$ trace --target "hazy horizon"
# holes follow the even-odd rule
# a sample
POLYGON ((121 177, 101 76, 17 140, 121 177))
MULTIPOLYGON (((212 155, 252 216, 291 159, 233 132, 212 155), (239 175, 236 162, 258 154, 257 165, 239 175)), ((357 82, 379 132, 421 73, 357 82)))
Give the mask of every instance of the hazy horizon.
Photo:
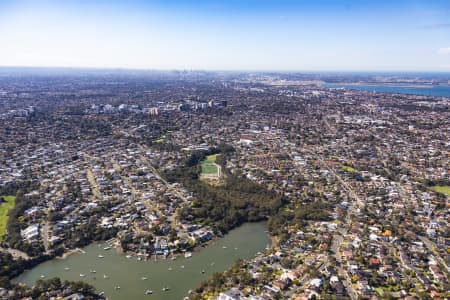
POLYGON ((354 0, 344 1, 322 0, 318 1, 262 0, 231 1, 203 0, 199 1, 163 0, 144 1, 140 0, 86 1, 51 1, 8 0, 0 2, 0 33, 2 40, 0 51, 0 67, 47 67, 113 69, 130 69, 279 72, 450 72, 450 3, 446 1, 380 1, 368 3, 354 0))
POLYGON ((191 72, 232 73, 259 73, 263 74, 267 73, 284 74, 294 73, 301 74, 346 74, 350 75, 353 74, 382 75, 443 75, 447 76, 450 75, 450 71, 419 71, 409 70, 405 71, 401 70, 327 70, 265 70, 257 70, 233 69, 226 70, 216 69, 185 69, 139 68, 113 67, 90 67, 76 66, 72 67, 62 66, 8 66, 0 65, 0 70, 23 70, 32 72, 34 70, 38 71, 43 70, 80 71, 88 71, 121 72, 191 72))

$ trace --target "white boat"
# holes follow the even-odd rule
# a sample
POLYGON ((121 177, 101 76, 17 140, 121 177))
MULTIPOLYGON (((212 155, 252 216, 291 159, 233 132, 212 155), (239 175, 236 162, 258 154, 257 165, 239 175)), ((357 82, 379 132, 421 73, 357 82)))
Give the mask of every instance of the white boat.
POLYGON ((169 287, 165 287, 161 290, 163 291, 166 292, 164 291, 169 291, 170 290, 169 287))
POLYGON ((104 256, 100 254, 99 253, 98 258, 104 258, 104 256))
POLYGON ((87 275, 80 273, 79 276, 81 277, 85 277, 87 275))
POLYGON ((147 277, 141 277, 141 280, 147 280, 147 277))
POLYGON ((132 258, 132 256, 130 255, 126 255, 127 260, 128 259, 132 258))
POLYGON ((65 268, 63 269, 67 271, 71 269, 67 267, 65 267, 65 268))
POLYGON ((154 292, 151 290, 147 289, 145 292, 146 295, 150 295, 154 292))
POLYGON ((44 275, 40 275, 40 278, 45 278, 45 276, 44 275))
POLYGON ((167 269, 170 271, 174 270, 170 267, 167 269))
POLYGON ((90 273, 96 273, 96 270, 90 270, 90 273))
POLYGON ((120 288, 120 286, 115 286, 114 288, 117 290, 121 289, 120 288))
POLYGON ((181 265, 180 268, 184 269, 186 267, 183 265, 181 265))
POLYGON ((104 274, 103 277, 104 279, 108 279, 110 277, 108 275, 104 274))
POLYGON ((190 252, 186 252, 184 256, 186 257, 184 258, 188 258, 192 257, 192 253, 190 252))
POLYGON ((205 272, 205 270, 202 270, 201 273, 204 274, 205 272))
POLYGON ((222 246, 223 249, 226 249, 228 247, 226 246, 222 246))
POLYGON ((112 248, 109 246, 102 248, 105 250, 110 250, 112 248))

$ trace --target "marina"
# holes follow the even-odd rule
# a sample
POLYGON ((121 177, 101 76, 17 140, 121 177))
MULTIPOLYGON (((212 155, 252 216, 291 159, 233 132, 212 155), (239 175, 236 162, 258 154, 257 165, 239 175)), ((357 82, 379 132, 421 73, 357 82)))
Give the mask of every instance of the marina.
POLYGON ((57 276, 64 280, 84 281, 93 285, 99 292, 103 292, 111 300, 126 299, 182 299, 198 286, 200 282, 207 279, 215 272, 221 272, 231 267, 236 260, 250 258, 263 251, 270 242, 264 223, 247 223, 229 233, 222 238, 213 242, 206 247, 196 252, 181 256, 175 260, 169 259, 147 260, 127 259, 127 256, 118 253, 113 249, 105 251, 106 244, 92 244, 82 249, 85 253, 76 253, 63 260, 55 259, 44 263, 14 279, 14 282, 21 282, 31 285, 42 276, 49 278, 57 276), (98 259, 99 255, 103 255, 103 259, 98 259), (98 273, 104 275, 95 277, 98 273))

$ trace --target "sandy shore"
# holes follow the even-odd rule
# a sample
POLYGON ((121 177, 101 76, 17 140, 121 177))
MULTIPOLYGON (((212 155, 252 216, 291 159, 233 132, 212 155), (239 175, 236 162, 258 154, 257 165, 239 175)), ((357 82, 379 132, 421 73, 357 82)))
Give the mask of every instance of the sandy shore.
POLYGON ((72 249, 65 252, 60 256, 55 257, 58 259, 65 259, 71 255, 77 253, 84 253, 84 251, 82 249, 78 248, 74 249, 72 249))

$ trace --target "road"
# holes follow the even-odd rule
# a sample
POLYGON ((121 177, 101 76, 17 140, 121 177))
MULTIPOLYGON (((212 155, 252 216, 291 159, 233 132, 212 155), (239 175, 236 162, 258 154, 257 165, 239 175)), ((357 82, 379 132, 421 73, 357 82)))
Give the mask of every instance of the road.
POLYGON ((346 229, 342 228, 339 232, 339 233, 333 236, 333 242, 331 248, 331 249, 334 254, 336 261, 340 264, 335 266, 338 271, 338 273, 339 277, 344 278, 343 283, 344 286, 348 292, 348 294, 352 300, 357 300, 358 298, 356 291, 354 289, 348 274, 342 267, 342 262, 340 250, 340 245, 342 244, 344 237, 342 236, 346 233, 346 229))
MULTIPOLYGON (((334 169, 330 168, 325 162, 321 156, 315 153, 308 151, 311 156, 317 157, 321 165, 327 169, 339 182, 345 190, 352 200, 347 210, 347 215, 344 223, 343 223, 341 228, 337 231, 338 233, 334 236, 333 241, 331 248, 337 261, 341 264, 341 258, 340 247, 344 239, 344 236, 348 231, 349 226, 351 226, 351 216, 355 211, 357 206, 364 206, 363 202, 353 189, 342 179, 340 175, 336 173, 334 169)), ((352 285, 351 280, 347 271, 343 269, 340 264, 337 268, 339 276, 344 279, 343 284, 347 290, 349 295, 352 300, 358 300, 358 295, 352 285)))
POLYGON ((435 243, 428 239, 429 238, 419 236, 419 238, 425 245, 434 255, 434 256, 439 263, 440 264, 450 273, 450 269, 449 267, 442 258, 440 254, 436 249, 437 249, 437 245, 436 247, 435 243))
MULTIPOLYGON (((447 271, 450 275, 450 268, 442 258, 440 253, 436 250, 437 248, 436 244, 432 241, 427 238, 422 236, 418 236, 418 237, 424 244, 434 255, 436 259, 447 271)), ((406 194, 404 189, 400 183, 396 183, 400 196, 400 197, 405 198, 406 194)))
POLYGON ((42 227, 41 231, 42 233, 42 237, 43 243, 46 253, 49 253, 49 234, 48 236, 49 228, 49 223, 46 219, 46 221, 42 227))
MULTIPOLYGON (((167 188, 170 191, 174 194, 176 194, 179 198, 183 200, 185 204, 189 204, 190 202, 178 189, 173 186, 162 177, 157 169, 153 166, 145 155, 141 155, 141 159, 152 172, 158 180, 160 180, 167 188)), ((172 227, 176 227, 177 223, 178 209, 175 213, 168 217, 168 220, 172 223, 172 227)), ((144 153, 149 152, 147 148, 141 145, 140 144, 140 148, 144 153)))
MULTIPOLYGON (((148 167, 156 177, 159 180, 165 184, 168 189, 172 192, 176 194, 183 200, 186 202, 188 202, 188 201, 184 195, 179 191, 175 188, 160 175, 158 171, 148 160, 143 154, 141 157, 142 160, 148 167)), ((145 146, 140 146, 141 149, 145 152, 147 152, 149 150, 144 147, 145 146)))

